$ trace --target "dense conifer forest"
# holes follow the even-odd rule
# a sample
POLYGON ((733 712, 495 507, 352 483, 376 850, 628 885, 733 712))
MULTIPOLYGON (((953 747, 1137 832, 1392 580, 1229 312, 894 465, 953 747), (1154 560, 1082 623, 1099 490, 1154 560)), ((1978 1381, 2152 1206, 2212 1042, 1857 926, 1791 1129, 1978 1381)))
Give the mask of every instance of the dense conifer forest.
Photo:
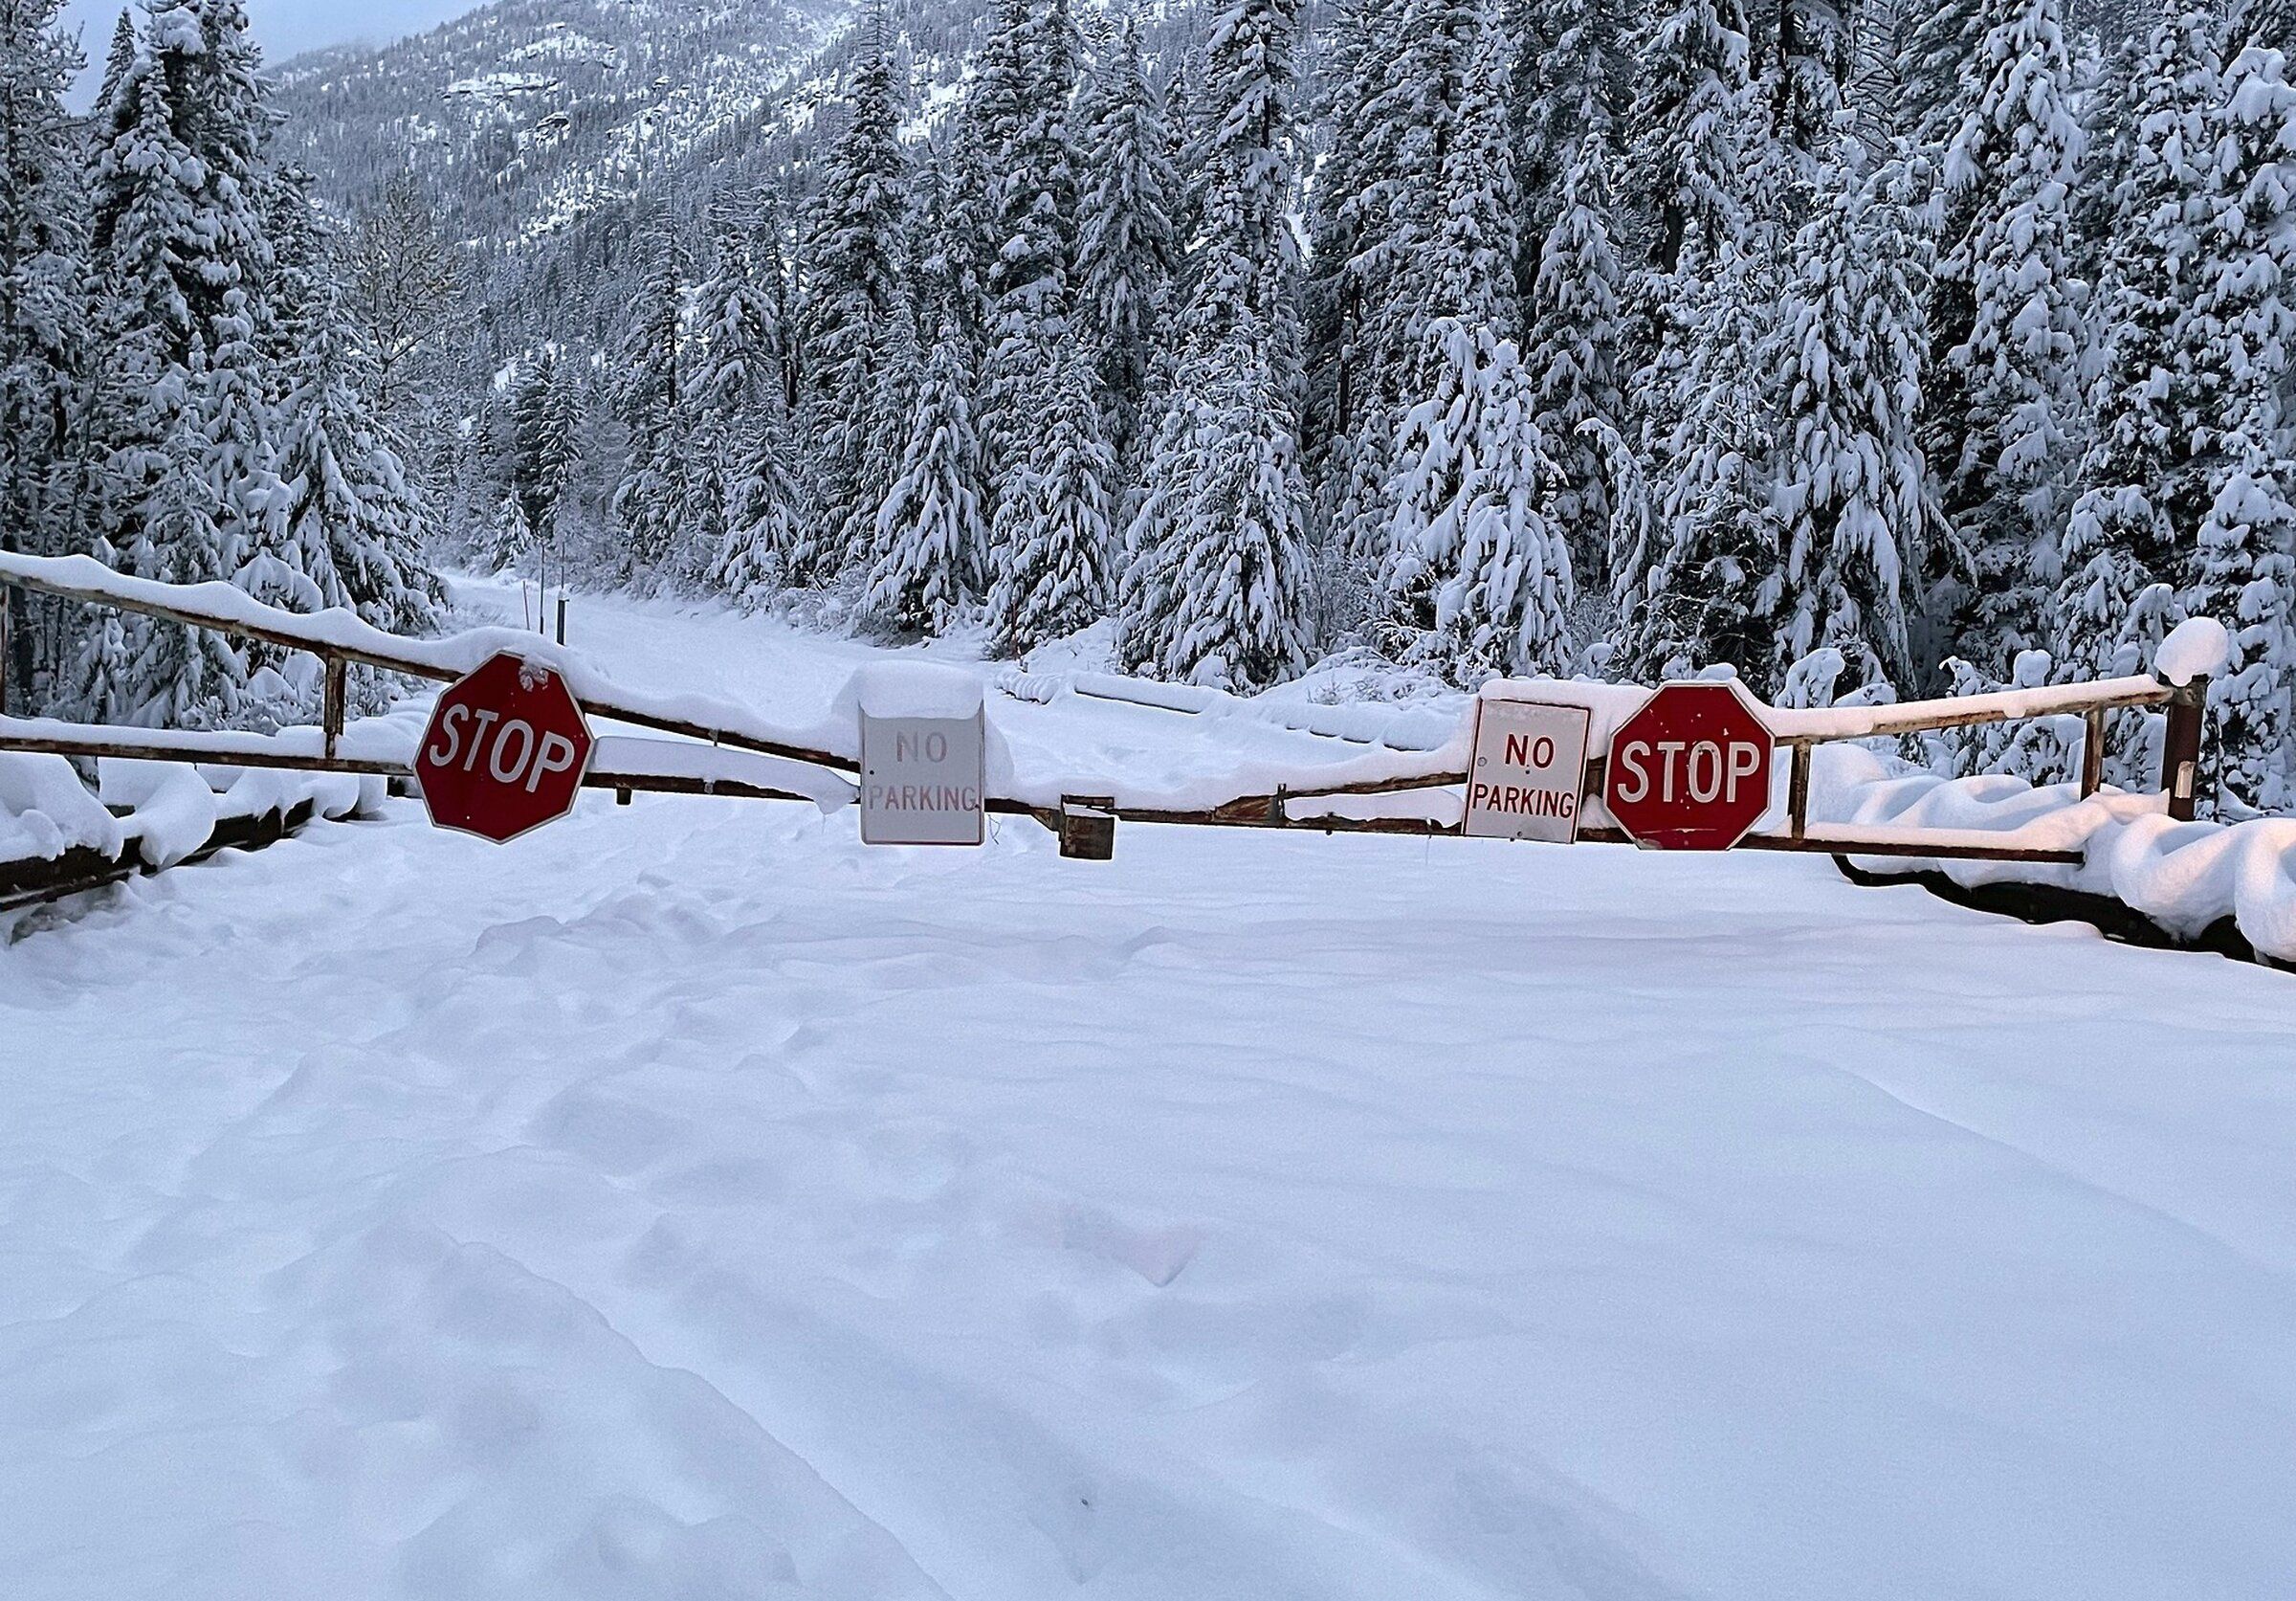
MULTIPOLYGON (((816 14, 777 7, 508 2, 403 46, 265 67, 239 0, 161 0, 121 20, 92 116, 64 109, 77 55, 51 0, 0 1, 0 511, 9 543, 172 580, 220 579, 298 610, 347 604, 386 628, 433 627, 451 562, 690 594, 892 635, 967 633, 1012 657, 1059 640, 1121 671, 1256 690, 1345 650, 1406 681, 1575 673, 1641 680, 1732 669, 1760 697, 1808 705, 2142 672, 2170 627, 2204 612, 2233 629, 2234 668, 2212 691, 2207 801, 2223 815, 2296 809, 2296 28, 2285 0, 2066 11, 2061 0, 1225 0, 1152 11, 1033 0, 816 14)), ((171 625, 108 623, 17 600, 9 709, 195 726, 308 716, 303 675, 171 625)), ((2077 754, 2030 731, 1973 733, 1927 754, 1956 768, 2060 778, 2077 754)), ((2120 740, 2120 779, 2149 781, 2142 740, 2120 740)))

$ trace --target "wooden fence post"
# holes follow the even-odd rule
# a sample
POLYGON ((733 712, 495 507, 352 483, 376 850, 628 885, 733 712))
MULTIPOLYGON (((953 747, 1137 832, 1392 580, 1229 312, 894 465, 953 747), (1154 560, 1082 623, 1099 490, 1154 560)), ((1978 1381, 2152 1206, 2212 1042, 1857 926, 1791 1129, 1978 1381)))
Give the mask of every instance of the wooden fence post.
POLYGON ((346 665, 342 657, 329 654, 324 660, 322 717, 322 747, 325 758, 331 761, 335 758, 339 742, 344 727, 346 715, 345 673, 346 665))
POLYGON ((2195 817, 2197 771, 2200 751, 2203 719, 2209 678, 2201 676, 2175 688, 2166 705, 2166 723, 2163 744, 2161 784, 2167 795, 2168 815, 2173 819, 2189 821, 2195 817))
POLYGON ((2091 708, 2085 716, 2085 730, 2079 793, 2084 800, 2093 796, 2101 789, 2107 732, 2107 715, 2104 710, 2091 708))

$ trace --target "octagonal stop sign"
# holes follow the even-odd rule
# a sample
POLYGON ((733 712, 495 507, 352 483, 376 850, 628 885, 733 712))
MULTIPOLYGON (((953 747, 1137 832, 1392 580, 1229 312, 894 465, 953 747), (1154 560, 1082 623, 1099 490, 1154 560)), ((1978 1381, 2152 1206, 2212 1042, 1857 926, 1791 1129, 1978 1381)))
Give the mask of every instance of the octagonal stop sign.
POLYGON ((1610 745, 1604 802, 1615 819, 1639 844, 1671 850, 1726 850, 1738 843, 1770 805, 1773 748, 1770 731, 1732 681, 1700 681, 1665 684, 1616 730, 1610 745))
POLYGON ((570 811, 594 745, 582 710, 557 672, 506 652, 495 656, 443 692, 435 703, 415 762, 415 775, 433 825, 504 842, 570 811))

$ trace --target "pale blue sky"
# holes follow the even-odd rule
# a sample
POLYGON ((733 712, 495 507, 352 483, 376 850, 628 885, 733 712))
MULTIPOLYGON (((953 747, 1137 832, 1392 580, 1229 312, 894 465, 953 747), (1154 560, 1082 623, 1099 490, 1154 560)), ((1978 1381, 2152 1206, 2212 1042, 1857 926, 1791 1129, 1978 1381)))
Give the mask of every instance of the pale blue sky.
MULTIPOLYGON (((280 60, 305 50, 353 40, 382 43, 424 29, 474 9, 480 0, 246 0, 254 33, 270 60, 280 60)), ((67 26, 80 25, 92 74, 99 73, 122 0, 69 0, 66 10, 67 26)), ((82 92, 93 95, 92 84, 82 92)))

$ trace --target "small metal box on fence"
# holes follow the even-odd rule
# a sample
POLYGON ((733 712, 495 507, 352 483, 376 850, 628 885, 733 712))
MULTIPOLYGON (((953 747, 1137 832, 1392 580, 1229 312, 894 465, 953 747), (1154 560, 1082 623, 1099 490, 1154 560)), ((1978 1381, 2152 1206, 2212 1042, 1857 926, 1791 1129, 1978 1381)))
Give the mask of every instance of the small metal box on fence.
POLYGON ((1115 821, 1114 797, 1063 796, 1060 809, 1059 854, 1064 857, 1088 860, 1111 860, 1114 854, 1115 821))

